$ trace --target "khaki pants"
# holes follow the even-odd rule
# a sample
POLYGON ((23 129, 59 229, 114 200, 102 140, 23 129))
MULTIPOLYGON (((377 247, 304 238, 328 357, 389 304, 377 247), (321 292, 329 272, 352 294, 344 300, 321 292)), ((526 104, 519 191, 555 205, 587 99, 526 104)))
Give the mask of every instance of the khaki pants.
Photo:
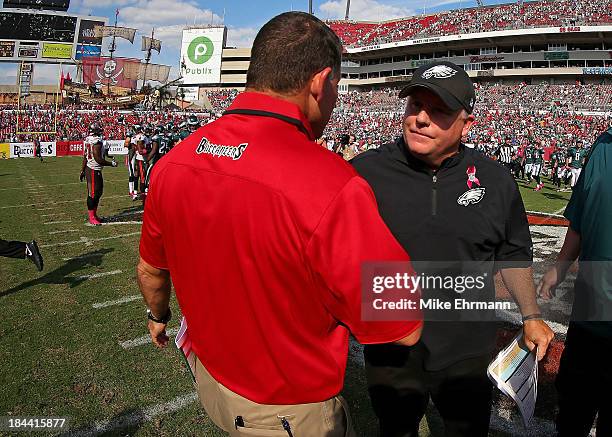
POLYGON ((356 437, 344 399, 338 396, 322 402, 292 405, 266 405, 253 402, 229 390, 214 379, 197 358, 195 372, 198 394, 203 407, 215 424, 233 436, 288 437, 356 437))

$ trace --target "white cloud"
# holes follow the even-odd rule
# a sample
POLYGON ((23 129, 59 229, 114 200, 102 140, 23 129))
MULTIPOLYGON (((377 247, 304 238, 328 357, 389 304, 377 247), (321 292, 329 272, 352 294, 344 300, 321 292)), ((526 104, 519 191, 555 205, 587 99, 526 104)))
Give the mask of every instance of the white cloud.
MULTIPOLYGON (((35 64, 34 66, 33 85, 56 85, 59 83, 60 71, 60 65, 42 64, 35 64)), ((7 85, 16 85, 17 83, 18 64, 11 63, 0 66, 0 84, 7 85)), ((76 67, 65 65, 63 67, 64 74, 70 72, 71 77, 75 79, 76 73, 76 67)))
POLYGON ((227 37, 227 45, 233 47, 243 48, 247 47, 251 47, 257 33, 259 29, 251 27, 240 28, 234 27, 229 27, 227 37))
MULTIPOLYGON (((402 6, 395 5, 388 2, 373 0, 352 0, 350 7, 350 19, 355 20, 375 20, 377 21, 409 16, 415 14, 413 9, 402 6)), ((329 0, 319 7, 320 12, 319 16, 324 19, 344 19, 346 8, 346 0, 329 0)))
MULTIPOLYGON (((60 78, 60 65, 40 64, 35 64, 34 68, 33 85, 58 85, 60 78)), ((76 76, 76 66, 61 66, 65 76, 69 72, 73 80, 76 76)))
MULTIPOLYGON (((195 1, 189 0, 122 0, 131 3, 120 9, 119 20, 119 25, 138 29, 133 45, 128 42, 118 40, 117 54, 121 56, 141 57, 144 55, 140 51, 140 35, 150 36, 151 29, 155 28, 155 38, 162 41, 161 57, 154 53, 152 62, 173 65, 178 65, 179 54, 183 29, 188 25, 199 25, 218 24, 222 23, 222 18, 209 9, 202 9, 195 1)), ((82 0, 86 1, 98 1, 96 0, 82 0)))
POLYGON ((0 66, 0 84, 5 85, 16 85, 17 77, 17 64, 4 64, 0 66))
POLYGON ((208 9, 201 9, 197 3, 193 1, 173 0, 138 0, 137 2, 120 10, 119 20, 130 25, 142 29, 153 27, 179 24, 186 25, 217 24, 222 23, 222 18, 218 15, 208 9))

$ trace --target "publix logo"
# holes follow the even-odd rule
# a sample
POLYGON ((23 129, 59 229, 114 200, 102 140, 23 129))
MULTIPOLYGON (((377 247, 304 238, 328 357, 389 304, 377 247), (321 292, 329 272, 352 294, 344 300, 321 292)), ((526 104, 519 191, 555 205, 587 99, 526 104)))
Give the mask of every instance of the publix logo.
POLYGON ((214 52, 214 46, 212 41, 207 37, 203 36, 199 36, 192 40, 188 47, 187 54, 189 59, 192 63, 200 65, 206 63, 212 56, 214 52))

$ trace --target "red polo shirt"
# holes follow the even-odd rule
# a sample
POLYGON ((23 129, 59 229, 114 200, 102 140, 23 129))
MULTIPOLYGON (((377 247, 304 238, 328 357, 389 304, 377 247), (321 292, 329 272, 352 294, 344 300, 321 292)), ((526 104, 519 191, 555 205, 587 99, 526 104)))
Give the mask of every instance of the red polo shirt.
POLYGON ((260 93, 241 93, 222 118, 197 130, 157 163, 152 176, 144 216, 140 253, 147 264, 170 271, 180 308, 186 318, 195 353, 215 379, 234 392, 262 404, 290 404, 316 402, 331 398, 342 390, 347 357, 349 329, 361 343, 391 342, 407 336, 419 326, 419 322, 363 322, 360 317, 361 305, 360 268, 364 260, 410 260, 380 218, 373 193, 365 181, 339 157, 315 143, 309 123, 296 105, 260 93))

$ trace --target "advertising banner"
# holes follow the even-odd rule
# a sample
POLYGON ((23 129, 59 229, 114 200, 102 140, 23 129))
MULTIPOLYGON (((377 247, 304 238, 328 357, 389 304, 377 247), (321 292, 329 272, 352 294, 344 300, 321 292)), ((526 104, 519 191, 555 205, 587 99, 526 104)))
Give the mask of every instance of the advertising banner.
POLYGON ((13 41, 0 41, 0 58, 10 58, 14 57, 15 51, 15 42, 13 41))
POLYGON ((56 143, 56 156, 83 156, 83 141, 71 141, 69 142, 63 141, 56 143))
POLYGON ((581 69, 583 70, 583 74, 588 75, 612 75, 612 67, 589 67, 581 69))
POLYGON ((569 58, 569 52, 565 51, 561 51, 557 52, 544 52, 544 59, 547 60, 568 60, 569 58))
POLYGON ((41 148, 41 155, 44 157, 55 157, 56 155, 56 142, 40 142, 41 148))
POLYGON ((108 155, 127 155, 128 149, 124 145, 124 140, 105 140, 104 145, 108 151, 108 155))
POLYGON ((15 158, 34 157, 34 146, 32 142, 26 143, 10 143, 10 158, 15 158))
POLYGON ((95 21, 91 20, 81 19, 79 25, 78 38, 77 42, 88 45, 102 45, 102 37, 97 37, 94 28, 97 26, 104 26, 105 23, 101 21, 95 21))
POLYGON ((24 43, 20 43, 18 51, 18 57, 21 58, 38 58, 39 48, 38 44, 32 45, 30 43, 26 44, 24 43))
POLYGON ((70 59, 72 56, 72 44, 58 43, 42 43, 42 58, 65 59, 70 59))
POLYGON ((226 27, 219 27, 217 28, 187 29, 183 30, 180 65, 183 78, 183 84, 187 85, 210 84, 220 83, 222 51, 225 44, 226 34, 226 27))
POLYGON ((87 45, 79 44, 76 49, 75 58, 76 60, 80 60, 83 58, 91 57, 95 58, 99 58, 101 54, 101 46, 91 45, 87 45))
POLYGON ((9 159, 10 157, 10 144, 8 143, 0 143, 0 159, 9 159))
POLYGON ((127 79, 124 70, 127 64, 132 63, 140 63, 140 61, 135 59, 99 57, 101 58, 83 58, 83 82, 88 85, 92 85, 100 87, 109 85, 132 89, 136 89, 136 80, 127 79))

